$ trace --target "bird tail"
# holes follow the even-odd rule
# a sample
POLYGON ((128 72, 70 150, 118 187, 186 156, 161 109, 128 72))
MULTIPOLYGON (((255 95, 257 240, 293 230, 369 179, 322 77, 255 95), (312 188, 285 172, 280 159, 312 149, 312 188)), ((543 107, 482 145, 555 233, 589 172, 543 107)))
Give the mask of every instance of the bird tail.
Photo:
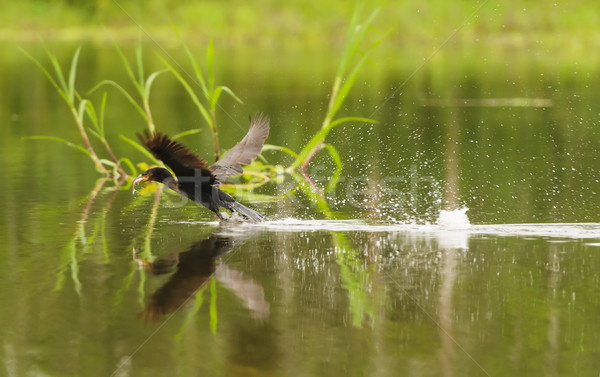
POLYGON ((256 222, 260 222, 264 221, 264 219, 262 215, 261 215, 257 212, 241 204, 238 202, 234 201, 230 203, 229 204, 229 209, 239 214, 249 220, 255 221, 256 222))

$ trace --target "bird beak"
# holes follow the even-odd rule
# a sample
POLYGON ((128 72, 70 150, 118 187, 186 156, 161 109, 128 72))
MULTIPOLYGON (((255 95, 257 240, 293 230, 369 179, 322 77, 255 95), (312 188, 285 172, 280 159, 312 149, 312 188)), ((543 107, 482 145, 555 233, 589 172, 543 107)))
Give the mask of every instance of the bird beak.
POLYGON ((135 186, 136 186, 149 180, 149 176, 145 175, 142 174, 136 178, 135 179, 132 184, 132 192, 135 192, 135 186))

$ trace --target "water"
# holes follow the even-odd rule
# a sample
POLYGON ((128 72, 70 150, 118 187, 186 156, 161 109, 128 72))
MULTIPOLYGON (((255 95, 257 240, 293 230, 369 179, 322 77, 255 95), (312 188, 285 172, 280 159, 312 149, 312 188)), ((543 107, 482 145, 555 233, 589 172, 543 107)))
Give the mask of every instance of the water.
MULTIPOLYGON (((1 184, 0 241, 0 375, 161 376, 167 375, 256 376, 311 376, 320 375, 375 376, 597 375, 600 370, 599 321, 600 258, 599 141, 596 94, 582 78, 596 73, 579 71, 578 79, 563 71, 549 72, 543 67, 516 67, 510 74, 520 78, 537 77, 530 69, 544 71, 546 80, 514 88, 503 75, 485 75, 492 62, 479 69, 466 64, 458 70, 446 61, 432 63, 376 114, 379 126, 350 126, 333 131, 329 140, 343 157, 344 169, 337 188, 325 194, 327 209, 301 190, 275 200, 234 193, 269 219, 263 224, 218 224, 210 213, 164 192, 157 201, 154 192, 136 192, 99 177, 86 157, 58 143, 22 139, 31 135, 52 135, 79 140, 67 110, 39 72, 25 60, 6 53, 1 73, 11 93, 4 93, 0 113, 7 122, 0 129, 1 184), (502 92, 518 102, 468 101, 472 107, 458 106, 456 98, 498 98, 502 92), (451 80, 429 80, 441 72, 451 80)), ((269 75, 274 60, 293 71, 294 59, 262 60, 251 79, 233 64, 220 67, 220 77, 246 102, 243 106, 224 102, 224 110, 239 120, 259 109, 270 114, 273 126, 269 142, 298 151, 320 124, 334 65, 323 67, 323 73, 303 72, 288 82, 282 74, 269 75), (253 78, 265 80, 259 91, 253 78)), ((172 134, 204 125, 174 80, 160 77, 153 99, 157 127, 172 134)), ((145 158, 120 140, 120 133, 132 138, 145 125, 117 93, 109 92, 107 132, 116 154, 140 162, 145 158)), ((347 116, 371 112, 390 95, 388 75, 410 75, 382 65, 378 74, 369 73, 350 101, 347 116)), ((125 81, 123 70, 114 64, 94 65, 98 55, 110 62, 113 50, 84 46, 82 88, 92 87, 97 77, 125 81)), ((324 189, 336 165, 324 153, 316 158, 310 172, 317 186, 324 189)), ((283 174, 255 193, 271 196, 292 190, 296 181, 283 174)), ((211 150, 203 127, 199 137, 182 139, 198 151, 211 150)), ((235 129, 221 134, 223 146, 232 146, 244 133, 235 129)), ((287 164, 285 157, 269 151, 264 157, 271 163, 287 164)), ((73 50, 65 45, 61 57, 67 61, 73 50)), ((222 117, 224 127, 234 125, 222 117)))

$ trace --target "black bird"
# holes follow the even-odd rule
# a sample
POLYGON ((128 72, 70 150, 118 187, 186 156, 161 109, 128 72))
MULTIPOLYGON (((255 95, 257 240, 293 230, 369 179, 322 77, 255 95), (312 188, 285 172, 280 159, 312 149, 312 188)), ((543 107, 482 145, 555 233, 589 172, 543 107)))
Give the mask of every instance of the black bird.
POLYGON ((166 168, 156 167, 147 170, 133 181, 133 186, 148 181, 156 181, 164 184, 174 191, 204 206, 215 213, 221 220, 225 219, 219 211, 219 206, 239 214, 246 219, 259 222, 263 221, 263 217, 255 211, 237 202, 232 196, 216 187, 227 180, 229 176, 240 174, 243 170, 241 164, 247 165, 252 162, 261 151, 264 143, 269 133, 269 118, 258 113, 251 122, 248 132, 245 137, 230 150, 219 160, 210 166, 186 147, 161 133, 150 134, 147 130, 143 135, 137 135, 140 140, 152 153, 155 157, 163 162, 176 174, 175 178, 166 168))

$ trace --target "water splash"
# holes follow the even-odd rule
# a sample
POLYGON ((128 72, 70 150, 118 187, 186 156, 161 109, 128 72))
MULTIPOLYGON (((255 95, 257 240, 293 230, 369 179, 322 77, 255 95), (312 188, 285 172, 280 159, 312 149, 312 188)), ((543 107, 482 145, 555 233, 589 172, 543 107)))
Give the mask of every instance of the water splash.
POLYGON ((486 235, 528 237, 536 237, 552 239, 587 239, 589 246, 600 246, 600 223, 546 223, 524 224, 470 224, 466 214, 467 208, 451 211, 441 211, 437 222, 433 224, 402 223, 379 221, 366 221, 361 219, 345 220, 307 220, 292 218, 266 221, 262 223, 233 222, 229 224, 216 221, 165 221, 171 223, 178 223, 195 225, 218 226, 224 227, 223 231, 242 232, 259 229, 282 232, 301 232, 322 231, 345 232, 379 232, 408 233, 430 237, 435 237, 443 241, 442 248, 464 248, 466 238, 476 235, 486 235))
POLYGON ((451 210, 453 211, 441 210, 438 219, 436 223, 441 229, 454 230, 460 230, 469 229, 471 226, 467 214, 468 208, 460 208, 462 209, 451 210))

